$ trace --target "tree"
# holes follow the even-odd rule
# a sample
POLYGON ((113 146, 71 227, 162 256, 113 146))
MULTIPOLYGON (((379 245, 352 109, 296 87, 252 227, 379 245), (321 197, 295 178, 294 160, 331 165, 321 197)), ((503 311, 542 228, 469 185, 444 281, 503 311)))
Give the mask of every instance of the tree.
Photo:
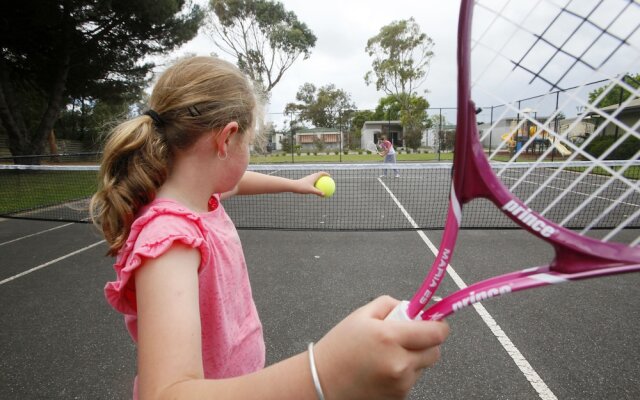
POLYGON ((377 90, 396 97, 404 109, 407 105, 402 101, 408 101, 409 97, 401 98, 402 94, 414 95, 416 91, 425 81, 431 60, 434 55, 432 50, 434 43, 432 39, 422 32, 414 19, 396 21, 381 28, 379 34, 367 40, 367 45, 365 49, 369 56, 373 57, 372 68, 365 76, 366 85, 375 84, 377 90))
MULTIPOLYGON (((617 84, 594 106, 601 108, 611 105, 619 104, 625 101, 631 94, 629 90, 617 84)), ((636 89, 640 88, 640 74, 633 75, 625 74, 621 80, 625 82, 630 86, 636 89)), ((589 102, 594 103, 598 96, 600 96, 611 84, 606 85, 596 89, 589 93, 589 102)))
POLYGON ((378 104, 373 115, 373 119, 378 120, 399 120, 400 113, 401 109, 401 105, 397 100, 396 96, 390 95, 379 99, 378 104))
POLYGON ((87 98, 89 99, 72 99, 72 102, 61 112, 59 117, 54 126, 56 137, 60 139, 81 140, 86 148, 97 149, 101 147, 104 137, 105 128, 114 121, 122 119, 130 113, 132 107, 130 103, 125 101, 121 102, 111 102, 99 99, 87 98))
POLYGON ((295 14, 286 10, 280 2, 268 0, 210 0, 210 10, 206 28, 208 35, 221 50, 235 58, 240 69, 261 86, 267 96, 285 73, 302 54, 305 60, 310 56, 310 49, 315 46, 316 37, 306 24, 299 21, 295 14))
POLYGON ((332 83, 319 88, 310 83, 306 83, 300 87, 296 95, 296 99, 299 103, 290 103, 285 106, 285 114, 297 114, 297 121, 310 123, 316 127, 336 127, 340 125, 345 126, 348 118, 348 115, 342 111, 355 109, 355 105, 351 100, 350 94, 341 89, 337 89, 332 83))
POLYGON ((401 94, 399 95, 391 95, 381 98, 374 114, 374 118, 380 120, 400 120, 403 128, 404 145, 415 150, 420 147, 424 130, 429 126, 429 121, 427 111, 429 104, 427 100, 420 96, 401 94))
POLYGON ((400 107, 400 119, 403 125, 404 137, 406 146, 416 149, 420 146, 422 134, 425 125, 428 102, 423 98, 417 96, 416 91, 425 81, 431 60, 434 54, 432 50, 434 43, 432 39, 422 32, 414 19, 396 21, 381 28, 378 34, 368 40, 366 50, 369 56, 373 57, 372 70, 365 75, 365 81, 367 85, 375 83, 376 89, 393 97, 400 107))
POLYGON ((132 1, 122 0, 102 1, 94 0, 56 1, 25 0, 18 2, 1 2, 0 12, 0 120, 9 137, 9 147, 12 155, 42 154, 46 139, 61 111, 70 99, 100 99, 114 101, 139 97, 147 82, 154 63, 142 62, 147 56, 169 51, 195 37, 203 17, 201 9, 195 5, 185 6, 185 0, 144 0, 132 1))
POLYGON ((380 119, 375 117, 375 113, 370 110, 358 110, 351 115, 349 120, 350 124, 349 130, 348 147, 353 150, 360 148, 362 132, 362 129, 366 121, 380 119))
POLYGON ((441 114, 435 114, 429 117, 428 116, 427 126, 435 128, 437 133, 434 139, 435 143, 434 144, 438 151, 439 152, 443 150, 452 150, 455 143, 455 129, 451 129, 451 122, 447 120, 446 116, 441 114))
POLYGON ((401 111, 400 119, 403 126, 403 135, 405 143, 405 146, 415 150, 419 148, 421 144, 424 131, 428 125, 428 116, 426 111, 429 107, 429 104, 427 100, 418 96, 407 96, 410 98, 404 102, 408 105, 401 111))

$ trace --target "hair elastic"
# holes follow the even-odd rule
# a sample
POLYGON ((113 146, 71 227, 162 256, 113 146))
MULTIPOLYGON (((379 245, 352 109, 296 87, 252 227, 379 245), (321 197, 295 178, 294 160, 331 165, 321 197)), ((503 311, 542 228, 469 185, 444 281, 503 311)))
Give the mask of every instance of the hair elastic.
POLYGON ((151 109, 148 110, 144 112, 144 114, 150 117, 156 125, 158 127, 162 127, 164 124, 164 122, 157 112, 151 109))

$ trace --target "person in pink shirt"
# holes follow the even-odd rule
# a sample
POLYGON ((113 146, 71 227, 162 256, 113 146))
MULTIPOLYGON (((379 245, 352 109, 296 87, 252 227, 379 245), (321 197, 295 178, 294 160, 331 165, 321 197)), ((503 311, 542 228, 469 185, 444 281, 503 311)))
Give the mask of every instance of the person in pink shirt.
POLYGON ((439 346, 448 335, 448 325, 439 322, 383 321, 398 301, 384 295, 350 314, 307 351, 265 368, 265 347, 261 325, 253 299, 239 235, 220 201, 229 196, 277 192, 323 195, 313 184, 324 172, 293 180, 246 171, 249 160, 249 148, 262 111, 250 81, 234 65, 213 57, 190 57, 178 62, 163 73, 152 91, 148 111, 115 127, 105 146, 100 173, 100 185, 91 202, 92 218, 107 240, 110 255, 115 257, 116 279, 104 287, 108 304, 124 315, 126 327, 137 346, 138 367, 132 397, 142 399, 323 399, 363 399, 404 398, 423 370, 439 359, 439 346))
MULTIPOLYGON (((384 158, 384 163, 396 164, 396 153, 392 143, 387 139, 386 135, 382 135, 380 144, 381 150, 379 154, 384 158)), ((394 168, 395 177, 397 178, 400 177, 398 168, 394 168)), ((380 175, 380 177, 387 177, 387 170, 385 169, 383 174, 380 175)))

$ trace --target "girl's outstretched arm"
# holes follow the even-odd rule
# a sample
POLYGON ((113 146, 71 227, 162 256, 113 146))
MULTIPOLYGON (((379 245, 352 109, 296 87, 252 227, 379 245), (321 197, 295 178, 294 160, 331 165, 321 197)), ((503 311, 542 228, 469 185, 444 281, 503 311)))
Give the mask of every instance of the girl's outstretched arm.
POLYGON ((300 179, 294 180, 282 177, 264 174, 247 170, 234 190, 229 192, 223 193, 220 198, 224 199, 236 195, 249 195, 273 193, 290 192, 302 194, 314 194, 319 196, 323 196, 322 192, 314 186, 315 182, 322 176, 328 176, 327 172, 319 172, 308 175, 300 179))
MULTIPOLYGON (((257 399, 300 400, 317 398, 312 378, 308 355, 304 352, 254 373, 240 377, 216 380, 204 379, 201 350, 200 314, 198 296, 198 269, 200 258, 199 251, 177 244, 159 258, 146 260, 135 274, 138 314, 138 370, 140 399, 257 399)), ((433 365, 439 357, 439 346, 448 334, 448 326, 441 322, 387 321, 382 320, 398 302, 390 297, 381 297, 355 311, 336 326, 318 342, 315 348, 315 357, 320 383, 327 399, 331 400, 386 399, 404 399, 424 368, 433 365)))

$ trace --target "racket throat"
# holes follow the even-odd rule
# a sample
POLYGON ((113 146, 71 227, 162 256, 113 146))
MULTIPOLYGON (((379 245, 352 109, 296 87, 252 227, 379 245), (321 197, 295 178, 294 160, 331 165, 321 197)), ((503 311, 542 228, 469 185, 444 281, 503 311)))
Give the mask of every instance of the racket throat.
POLYGON ((552 263, 549 264, 549 269, 556 272, 569 274, 594 270, 618 267, 629 264, 625 262, 621 262, 620 255, 613 257, 599 257, 592 254, 586 254, 565 248, 556 248, 556 256, 552 263))

